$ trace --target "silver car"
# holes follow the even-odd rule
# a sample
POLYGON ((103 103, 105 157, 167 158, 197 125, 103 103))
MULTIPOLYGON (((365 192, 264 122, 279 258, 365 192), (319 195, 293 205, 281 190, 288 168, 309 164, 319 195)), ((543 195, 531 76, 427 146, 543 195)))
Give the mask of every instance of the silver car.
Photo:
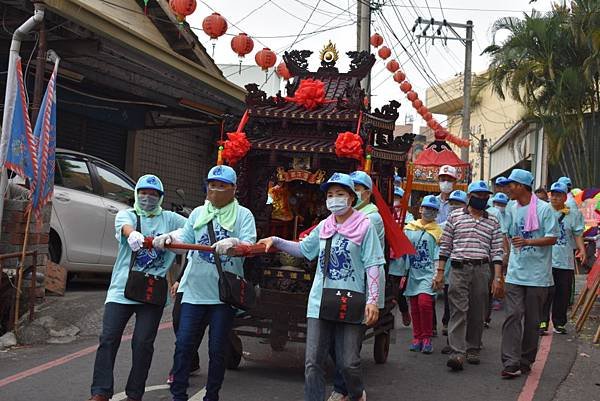
POLYGON ((67 268, 69 273, 94 272, 111 272, 117 255, 118 243, 115 239, 114 223, 116 214, 123 209, 130 208, 133 203, 135 183, 129 176, 114 166, 94 156, 63 149, 56 149, 55 183, 50 228, 49 255, 51 260, 67 268))

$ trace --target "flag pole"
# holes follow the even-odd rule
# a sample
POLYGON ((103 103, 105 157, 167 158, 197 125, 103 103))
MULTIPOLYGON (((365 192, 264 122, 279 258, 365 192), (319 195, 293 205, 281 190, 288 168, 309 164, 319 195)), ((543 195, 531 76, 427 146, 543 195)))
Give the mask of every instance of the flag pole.
MULTIPOLYGON (((18 270, 17 283, 15 304, 14 325, 14 331, 16 335, 18 328, 19 314, 21 294, 21 290, 23 279, 23 272, 25 265, 26 251, 28 244, 32 210, 33 208, 33 203, 31 203, 26 213, 26 225, 22 250, 20 264, 18 270)), ((38 278, 32 276, 31 280, 36 280, 38 278)), ((29 302, 34 302, 30 298, 29 302)), ((37 261, 33 261, 33 263, 37 263, 37 261)), ((32 281, 31 285, 33 285, 33 281, 32 281)))

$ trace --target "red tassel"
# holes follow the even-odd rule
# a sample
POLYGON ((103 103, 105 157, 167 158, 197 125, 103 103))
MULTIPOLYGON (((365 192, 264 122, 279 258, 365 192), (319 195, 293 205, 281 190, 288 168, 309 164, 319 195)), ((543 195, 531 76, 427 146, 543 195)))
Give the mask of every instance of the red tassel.
POLYGON ((383 221, 386 239, 389 244, 392 251, 397 258, 407 255, 412 255, 416 253, 416 251, 414 247, 399 225, 396 222, 387 204, 380 193, 376 185, 373 185, 372 193, 373 193, 375 199, 375 203, 378 208, 383 221))

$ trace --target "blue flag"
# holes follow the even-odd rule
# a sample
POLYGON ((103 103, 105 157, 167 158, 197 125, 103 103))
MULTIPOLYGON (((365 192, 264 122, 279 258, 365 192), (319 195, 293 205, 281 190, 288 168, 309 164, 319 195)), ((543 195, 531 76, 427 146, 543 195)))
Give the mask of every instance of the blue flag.
POLYGON ((31 184, 32 200, 31 204, 32 209, 39 221, 42 208, 51 200, 53 194, 54 184, 55 158, 56 136, 56 81, 59 61, 57 60, 39 111, 33 135, 37 146, 36 153, 36 168, 35 177, 31 184))
POLYGON ((4 162, 5 167, 11 170, 23 178, 33 180, 36 171, 35 162, 35 142, 28 113, 23 79, 21 59, 17 58, 16 63, 15 76, 6 78, 9 92, 9 98, 6 107, 12 108, 13 111, 11 117, 5 124, 10 125, 6 129, 9 133, 8 144, 6 158, 4 162))

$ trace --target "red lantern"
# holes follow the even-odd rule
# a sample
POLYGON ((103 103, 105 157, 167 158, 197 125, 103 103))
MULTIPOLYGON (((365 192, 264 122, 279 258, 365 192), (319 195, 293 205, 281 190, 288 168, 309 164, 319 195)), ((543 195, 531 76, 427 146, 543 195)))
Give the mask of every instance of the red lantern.
POLYGON ((395 60, 391 60, 387 63, 386 67, 389 71, 393 73, 397 71, 400 67, 399 63, 395 60))
POLYGON ((439 124, 435 119, 431 119, 427 121, 427 123, 428 127, 435 131, 436 130, 439 128, 439 124))
POLYGON ((426 115, 424 114, 428 113, 428 109, 427 107, 423 105, 424 106, 419 107, 417 111, 421 116, 426 115))
POLYGON ((196 0, 170 0, 169 5, 171 9, 175 14, 180 22, 183 22, 187 16, 192 14, 196 8, 196 0))
POLYGON ((291 74, 289 71, 285 62, 280 62, 276 69, 276 71, 277 75, 285 80, 289 80, 291 78, 291 74))
POLYGON ((397 83, 402 83, 406 78, 406 76, 404 72, 400 70, 399 70, 394 73, 393 78, 397 83))
POLYGON ((418 111, 421 107, 423 104, 421 100, 419 99, 415 99, 417 100, 412 101, 413 108, 414 108, 418 111))
POLYGON ((241 58, 245 58, 243 57, 253 51, 254 43, 252 39, 244 33, 240 33, 231 40, 231 49, 241 58))
POLYGON ((261 67, 263 71, 267 71, 270 68, 274 66, 277 60, 276 54, 268 48, 264 48, 255 54, 255 60, 257 65, 261 67))
POLYGON ((405 81, 400 84, 400 88, 402 91, 402 92, 406 93, 412 90, 412 85, 407 81, 405 81))
POLYGON ((378 56, 384 60, 390 57, 391 55, 391 50, 386 46, 382 46, 378 51, 378 56))
POLYGON ((407 94, 407 99, 412 102, 418 99, 418 97, 417 93, 411 90, 407 94))
POLYGON ((428 122, 432 120, 433 118, 432 113, 428 112, 422 115, 422 116, 424 120, 428 122))
POLYGON ((372 36, 371 34, 370 41, 371 45, 376 48, 382 45, 383 43, 383 38, 380 34, 376 33, 375 32, 372 36))
POLYGON ((215 40, 226 33, 228 25, 224 17, 219 14, 215 12, 205 18, 202 23, 202 28, 205 33, 211 38, 209 39, 215 40))

